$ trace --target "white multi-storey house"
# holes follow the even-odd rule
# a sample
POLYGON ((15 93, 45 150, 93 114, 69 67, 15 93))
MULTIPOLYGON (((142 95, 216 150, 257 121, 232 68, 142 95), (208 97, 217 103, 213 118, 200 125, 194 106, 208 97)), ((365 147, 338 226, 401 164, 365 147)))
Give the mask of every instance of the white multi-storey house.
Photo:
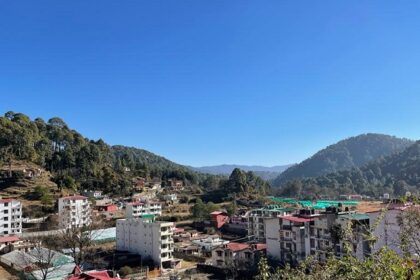
POLYGON ((0 199, 0 235, 13 235, 22 233, 22 207, 20 201, 12 199, 0 199))
POLYGON ((144 260, 151 260, 160 267, 166 268, 173 267, 175 263, 173 256, 173 233, 175 228, 173 222, 164 222, 154 221, 154 219, 139 218, 137 219, 132 218, 130 219, 118 219, 116 225, 116 235, 117 239, 116 244, 117 251, 126 251, 139 254, 144 260))
POLYGON ((78 195, 73 195, 60 198, 58 202, 59 214, 59 224, 61 228, 68 229, 74 227, 81 227, 90 225, 92 221, 91 218, 91 210, 89 201, 87 197, 78 195))
POLYGON ((147 201, 143 201, 128 203, 126 206, 126 218, 136 218, 141 217, 144 215, 150 214, 158 216, 160 216, 162 212, 162 207, 160 203, 149 200, 145 200, 147 201))
POLYGON ((285 215, 292 212, 295 209, 281 207, 276 205, 270 205, 263 208, 258 209, 254 209, 246 213, 245 216, 247 220, 247 228, 248 236, 252 239, 259 241, 265 241, 265 231, 266 233, 265 224, 265 219, 270 218, 274 218, 280 215, 285 215))

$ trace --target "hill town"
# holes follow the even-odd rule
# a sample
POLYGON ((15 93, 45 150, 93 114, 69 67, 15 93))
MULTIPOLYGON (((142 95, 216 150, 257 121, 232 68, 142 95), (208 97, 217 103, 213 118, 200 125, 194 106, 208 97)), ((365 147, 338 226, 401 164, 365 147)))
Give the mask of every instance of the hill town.
POLYGON ((420 146, 419 142, 378 134, 366 134, 346 139, 328 147, 299 164, 289 166, 275 178, 264 180, 251 170, 232 169, 231 174, 205 173, 200 169, 183 166, 144 150, 119 146, 110 146, 101 140, 90 140, 73 130, 60 118, 52 118, 46 122, 39 118, 32 120, 22 113, 8 112, 0 119, 0 210, 2 223, 0 227, 0 259, 2 279, 24 277, 28 279, 225 279, 247 279, 273 275, 290 272, 298 275, 300 267, 312 259, 322 266, 331 266, 331 260, 362 263, 373 257, 383 258, 382 254, 392 254, 396 266, 408 260, 405 273, 419 273, 416 263, 420 253, 420 223, 419 186, 420 146), (281 272, 273 272, 277 267, 281 272))

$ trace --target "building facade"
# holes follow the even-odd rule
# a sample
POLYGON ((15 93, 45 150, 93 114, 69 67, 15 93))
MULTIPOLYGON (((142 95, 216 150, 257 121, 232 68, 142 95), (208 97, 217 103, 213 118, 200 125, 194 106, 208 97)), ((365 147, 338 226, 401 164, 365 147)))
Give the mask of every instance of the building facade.
POLYGON ((142 258, 152 260, 157 265, 164 268, 173 267, 175 262, 173 255, 173 240, 174 224, 171 222, 160 222, 149 219, 137 218, 139 219, 121 219, 117 220, 116 232, 117 240, 117 251, 126 251, 139 254, 142 258))
POLYGON ((240 270, 248 270, 252 266, 256 264, 260 256, 265 255, 266 248, 267 248, 266 244, 253 244, 243 243, 231 242, 212 250, 212 257, 211 261, 213 266, 216 266, 222 268, 234 268, 240 270))
POLYGON ((160 216, 162 213, 162 207, 160 202, 157 202, 149 200, 144 200, 146 201, 142 201, 127 203, 126 207, 126 211, 125 214, 126 218, 136 218, 140 217, 144 215, 152 214, 153 215, 160 216))
POLYGON ((245 216, 247 220, 247 232, 251 239, 258 241, 265 241, 265 235, 266 231, 265 224, 265 219, 273 218, 291 213, 295 209, 280 207, 276 205, 270 205, 264 208, 256 209, 252 210, 246 213, 245 216))
POLYGON ((20 201, 12 199, 0 199, 0 235, 14 235, 22 233, 22 206, 20 201))
POLYGON ((88 226, 92 223, 90 203, 87 197, 78 195, 73 195, 60 198, 58 202, 59 216, 59 225, 61 228, 68 229, 75 227, 79 227, 88 226))
POLYGON ((285 215, 265 220, 266 233, 267 255, 282 262, 296 264, 302 261, 309 256, 315 256, 320 262, 325 262, 328 257, 333 255, 340 258, 348 254, 351 254, 361 260, 370 253, 370 248, 366 238, 366 234, 370 228, 370 223, 369 218, 366 214, 362 214, 351 211, 346 211, 342 213, 340 209, 333 207, 328 207, 324 212, 316 213, 312 210, 301 209, 297 215, 285 215), (349 232, 348 236, 344 236, 345 231, 349 232))

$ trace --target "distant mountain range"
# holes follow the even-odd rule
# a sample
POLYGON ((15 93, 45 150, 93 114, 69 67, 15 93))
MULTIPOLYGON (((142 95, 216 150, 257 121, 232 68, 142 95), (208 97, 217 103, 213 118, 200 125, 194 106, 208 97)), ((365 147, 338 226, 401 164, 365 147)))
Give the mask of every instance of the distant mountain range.
POLYGON ((410 140, 387 135, 369 133, 349 138, 338 142, 325 148, 302 162, 289 168, 279 175, 272 183, 275 186, 279 186, 291 179, 316 177, 335 172, 349 170, 363 166, 368 163, 379 159, 388 156, 395 154, 404 150, 415 143, 410 140))
POLYGON ((270 167, 254 165, 247 165, 225 164, 220 165, 209 166, 197 167, 190 167, 195 171, 216 175, 230 175, 235 168, 238 168, 245 171, 251 171, 262 178, 266 180, 271 180, 275 178, 281 174, 285 170, 293 165, 293 164, 274 166, 270 167))

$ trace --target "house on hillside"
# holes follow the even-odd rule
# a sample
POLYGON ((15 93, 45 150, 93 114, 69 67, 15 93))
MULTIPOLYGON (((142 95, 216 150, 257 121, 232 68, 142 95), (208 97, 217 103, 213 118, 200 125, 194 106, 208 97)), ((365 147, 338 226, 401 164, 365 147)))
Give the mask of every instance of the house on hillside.
POLYGON ((211 222, 213 226, 217 229, 219 229, 225 224, 229 221, 229 217, 227 214, 227 213, 220 211, 215 211, 211 213, 210 214, 211 218, 211 222))
POLYGON ((233 267, 237 269, 247 270, 248 269, 257 263, 258 259, 266 253, 267 245, 263 243, 257 243, 253 244, 245 243, 230 242, 230 243, 224 245, 213 250, 212 251, 212 257, 211 261, 214 266, 221 268, 233 267))

